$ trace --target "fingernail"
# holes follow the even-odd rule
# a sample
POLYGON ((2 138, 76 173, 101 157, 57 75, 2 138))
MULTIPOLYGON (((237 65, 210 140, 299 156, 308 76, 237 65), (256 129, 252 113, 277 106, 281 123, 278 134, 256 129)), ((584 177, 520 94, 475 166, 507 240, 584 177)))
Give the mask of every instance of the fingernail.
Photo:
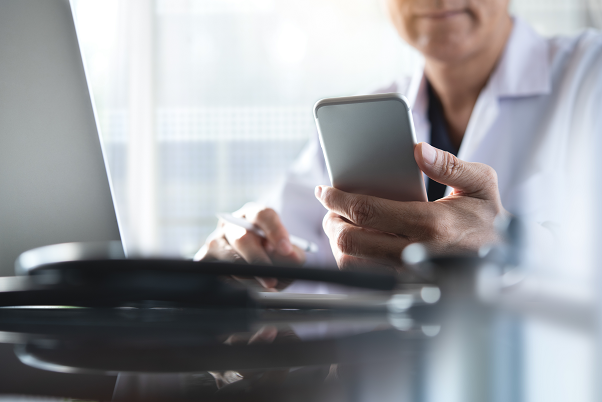
POLYGON ((289 255, 293 250, 292 245, 288 239, 283 239, 279 242, 278 246, 279 252, 283 255, 289 255))
POLYGON ((316 186, 315 190, 315 194, 316 198, 320 200, 321 199, 322 191, 322 187, 320 186, 316 186))
POLYGON ((425 162, 429 164, 434 165, 435 164, 436 156, 436 150, 430 145, 426 143, 422 143, 422 156, 425 162))

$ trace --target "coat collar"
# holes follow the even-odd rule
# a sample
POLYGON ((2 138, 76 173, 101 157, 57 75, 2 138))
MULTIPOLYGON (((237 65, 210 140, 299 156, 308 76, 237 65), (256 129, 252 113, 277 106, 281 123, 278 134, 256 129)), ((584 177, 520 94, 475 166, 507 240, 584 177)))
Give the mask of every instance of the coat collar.
MULTIPOLYGON (((513 97, 522 97, 549 94, 551 89, 550 62, 548 44, 547 40, 539 35, 526 23, 518 17, 514 17, 513 28, 501 58, 497 66, 494 70, 484 91, 491 91, 493 96, 498 98, 513 97)), ((428 99, 423 65, 421 66, 411 80, 407 89, 407 97, 415 113, 424 117, 428 106, 428 99)))
POLYGON ((501 59, 490 80, 491 88, 499 98, 504 97, 522 97, 548 94, 551 90, 549 47, 548 41, 536 33, 529 25, 519 18, 514 18, 514 26, 501 59))

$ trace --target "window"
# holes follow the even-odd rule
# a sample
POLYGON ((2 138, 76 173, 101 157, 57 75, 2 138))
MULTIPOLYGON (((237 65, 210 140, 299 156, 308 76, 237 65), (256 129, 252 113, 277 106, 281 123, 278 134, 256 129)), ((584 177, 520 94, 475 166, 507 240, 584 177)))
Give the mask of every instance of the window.
MULTIPOLYGON (((271 189, 315 130, 311 108, 319 98, 360 93, 411 73, 422 63, 419 55, 401 41, 388 19, 381 0, 74 0, 80 38, 96 105, 127 247, 145 254, 191 256, 216 225, 215 212, 234 210, 271 189)), ((580 2, 568 0, 518 0, 511 6, 545 34, 572 33, 595 21, 580 2)))

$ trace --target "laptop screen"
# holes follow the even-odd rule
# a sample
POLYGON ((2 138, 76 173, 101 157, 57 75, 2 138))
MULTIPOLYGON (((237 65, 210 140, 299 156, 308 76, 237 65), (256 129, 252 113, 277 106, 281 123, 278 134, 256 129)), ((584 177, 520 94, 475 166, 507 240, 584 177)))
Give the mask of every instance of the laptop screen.
POLYGON ((14 262, 20 253, 39 246, 68 242, 117 240, 121 239, 107 171, 103 157, 93 105, 88 87, 69 0, 3 0, 0 6, 0 276, 14 275, 14 262))

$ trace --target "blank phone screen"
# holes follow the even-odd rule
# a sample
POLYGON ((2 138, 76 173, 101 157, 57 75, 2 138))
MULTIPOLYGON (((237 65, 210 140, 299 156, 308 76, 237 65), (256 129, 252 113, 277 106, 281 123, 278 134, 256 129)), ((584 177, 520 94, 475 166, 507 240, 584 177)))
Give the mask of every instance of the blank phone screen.
POLYGON ((410 111, 402 100, 396 97, 391 98, 338 104, 327 104, 316 107, 316 115, 320 133, 320 138, 333 186, 346 192, 370 195, 400 201, 425 201, 426 197, 422 175, 414 159, 415 140, 410 111))

